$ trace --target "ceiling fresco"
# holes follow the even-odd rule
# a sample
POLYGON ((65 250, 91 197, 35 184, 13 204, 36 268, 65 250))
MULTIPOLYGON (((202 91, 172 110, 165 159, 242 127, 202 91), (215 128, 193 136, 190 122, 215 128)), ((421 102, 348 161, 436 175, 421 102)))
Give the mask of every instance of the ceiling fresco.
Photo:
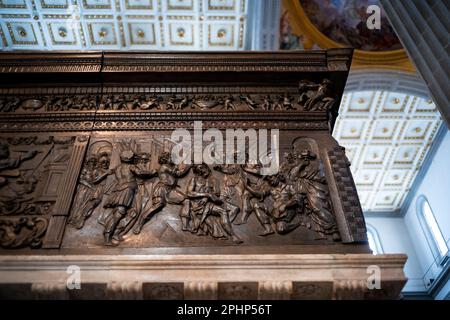
POLYGON ((372 51, 377 51, 396 50, 402 48, 400 42, 386 17, 378 0, 299 0, 302 6, 312 23, 325 35, 331 39, 341 44, 361 50, 372 51), (369 30, 365 24, 368 18, 367 8, 371 5, 378 5, 381 9, 381 29, 369 30))

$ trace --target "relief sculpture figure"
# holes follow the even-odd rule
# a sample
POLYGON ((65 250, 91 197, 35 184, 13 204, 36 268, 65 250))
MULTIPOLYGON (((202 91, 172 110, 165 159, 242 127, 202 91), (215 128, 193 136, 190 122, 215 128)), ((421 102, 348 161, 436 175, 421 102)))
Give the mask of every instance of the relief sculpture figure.
POLYGON ((159 180, 153 190, 152 197, 152 206, 147 210, 142 213, 133 228, 133 234, 139 234, 144 226, 153 216, 164 208, 168 203, 173 204, 181 204, 185 201, 186 195, 177 189, 178 178, 184 177, 190 169, 190 166, 182 164, 176 166, 171 159, 171 153, 167 152, 163 152, 159 157, 158 161, 160 165, 160 167, 157 173, 159 180))
POLYGON ((335 219, 330 207, 328 190, 325 177, 322 171, 319 167, 319 161, 315 161, 317 156, 309 150, 303 150, 298 154, 296 163, 290 170, 288 174, 288 182, 296 185, 295 192, 303 196, 310 218, 314 225, 314 231, 316 231, 319 239, 326 239, 326 235, 332 235, 334 240, 341 240, 337 229, 335 219))
MULTIPOLYGON (((146 185, 147 179, 144 179, 138 176, 136 177, 137 187, 137 192, 135 196, 133 206, 128 210, 126 215, 119 223, 116 232, 114 236, 117 240, 122 241, 124 236, 129 232, 134 225, 141 214, 150 200, 150 196, 147 190, 146 185)), ((151 159, 150 153, 140 153, 135 159, 135 163, 138 168, 142 172, 148 170, 148 166, 151 159)))
POLYGON ((11 157, 9 146, 6 144, 0 143, 0 188, 4 186, 8 183, 8 176, 12 175, 17 176, 20 174, 16 173, 11 173, 6 170, 16 169, 25 161, 34 158, 38 152, 34 150, 25 152, 25 153, 16 157, 11 157))
POLYGON ((198 235, 210 235, 215 238, 227 238, 231 236, 232 241, 238 245, 243 242, 234 232, 230 219, 230 215, 234 215, 234 212, 229 212, 230 209, 235 211, 236 207, 233 208, 225 206, 223 201, 220 198, 220 192, 216 185, 215 181, 210 177, 211 171, 209 167, 205 164, 198 164, 193 167, 194 176, 189 182, 186 193, 189 200, 184 203, 181 213, 181 217, 183 225, 183 230, 192 232, 198 235))
POLYGON ((304 105, 304 109, 312 111, 325 110, 329 109, 334 102, 335 99, 332 96, 330 87, 331 85, 331 81, 327 79, 323 79, 320 84, 314 84, 305 82, 301 82, 299 88, 301 93, 299 99, 299 103, 304 105))
POLYGON ((301 194, 296 194, 295 190, 292 184, 287 184, 282 173, 271 176, 269 176, 268 180, 270 187, 270 194, 273 200, 273 206, 271 214, 274 222, 277 233, 282 234, 286 234, 292 231, 301 225, 302 223, 301 215, 303 215, 304 206, 303 195, 301 194))
POLYGON ((104 189, 103 183, 107 176, 113 172, 109 168, 110 162, 108 153, 103 153, 97 156, 93 156, 88 159, 80 174, 79 185, 73 207, 73 214, 70 218, 68 223, 78 229, 83 228, 85 221, 91 216, 93 212, 102 201, 104 189))
MULTIPOLYGON (((225 174, 224 183, 225 187, 224 190, 227 197, 229 200, 236 196, 241 200, 239 208, 235 211, 236 213, 241 212, 240 217, 238 218, 233 217, 234 224, 246 224, 251 213, 254 212, 264 229, 263 235, 273 234, 273 230, 271 225, 270 220, 265 211, 258 208, 265 199, 261 199, 260 194, 253 191, 261 187, 264 182, 262 177, 259 172, 259 166, 256 164, 247 164, 239 164, 217 165, 213 168, 225 174)), ((238 159, 238 154, 235 152, 235 158, 238 159)), ((232 204, 231 199, 226 203, 232 204)), ((248 160, 248 155, 246 157, 248 160)))
POLYGON ((135 154, 130 150, 120 152, 120 158, 121 162, 119 166, 114 169, 116 183, 113 187, 110 194, 106 199, 104 206, 104 208, 111 208, 112 212, 106 217, 104 232, 105 243, 108 245, 117 245, 117 239, 113 239, 117 227, 121 219, 124 218, 128 210, 132 207, 135 196, 138 189, 137 177, 144 178, 152 178, 155 174, 155 170, 143 170, 134 163, 135 154))
POLYGON ((265 209, 264 200, 265 195, 256 191, 264 188, 265 183, 264 178, 260 173, 260 164, 255 164, 247 163, 241 166, 241 172, 243 176, 244 184, 242 214, 236 223, 237 224, 243 224, 247 223, 249 217, 252 212, 254 212, 259 222, 265 230, 261 235, 265 236, 274 233, 270 220, 265 209))
POLYGON ((171 152, 165 151, 160 153, 158 157, 159 168, 152 168, 151 154, 143 152, 137 153, 132 146, 124 147, 120 153, 120 163, 115 169, 109 169, 112 147, 109 143, 109 153, 91 153, 81 173, 78 189, 69 223, 78 229, 82 228, 86 220, 103 201, 103 208, 111 210, 102 211, 99 221, 104 227, 103 238, 107 245, 118 245, 131 230, 134 235, 141 234, 145 225, 158 213, 166 208, 171 210, 177 205, 179 212, 179 231, 186 232, 185 236, 208 236, 215 239, 230 239, 235 245, 244 242, 236 231, 260 229, 256 234, 245 234, 246 237, 259 236, 269 237, 289 234, 301 226, 314 232, 315 240, 341 240, 331 205, 328 187, 321 161, 303 142, 285 154, 277 175, 264 175, 259 161, 250 161, 248 153, 243 157, 247 161, 240 161, 242 154, 238 151, 233 152, 234 161, 226 164, 217 164, 212 167, 214 171, 205 163, 192 165, 173 163, 171 152), (106 178, 111 175, 115 181, 106 189, 106 178))

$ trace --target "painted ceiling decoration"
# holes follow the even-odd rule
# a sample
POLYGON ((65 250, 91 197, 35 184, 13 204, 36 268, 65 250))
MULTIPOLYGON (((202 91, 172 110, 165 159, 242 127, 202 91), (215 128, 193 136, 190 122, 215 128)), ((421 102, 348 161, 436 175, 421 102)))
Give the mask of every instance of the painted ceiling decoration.
POLYGON ((293 33, 299 37, 305 49, 320 48, 351 47, 355 48, 352 67, 381 67, 414 72, 414 68, 383 12, 381 18, 381 30, 369 30, 364 21, 369 16, 366 12, 367 6, 374 4, 381 6, 378 0, 355 0, 351 1, 337 0, 284 0, 283 5, 288 15, 289 23, 293 33))
POLYGON ((344 94, 340 108, 340 114, 336 122, 333 135, 346 150, 347 156, 352 164, 351 168, 362 206, 365 213, 376 212, 394 212, 400 210, 419 171, 442 122, 441 117, 433 101, 420 97, 397 92, 373 90, 369 91, 355 91, 344 94))
POLYGON ((0 0, 0 42, 3 50, 203 50, 244 50, 248 4, 248 0, 76 0, 0 0))
POLYGON ((332 1, 328 0, 303 0, 301 3, 305 12, 308 16, 315 27, 332 40, 356 49, 368 51, 386 51, 402 49, 400 42, 389 23, 383 10, 381 10, 381 30, 369 30, 366 25, 367 15, 366 10, 369 5, 377 5, 381 7, 378 0, 366 0, 348 1, 336 0, 332 1))

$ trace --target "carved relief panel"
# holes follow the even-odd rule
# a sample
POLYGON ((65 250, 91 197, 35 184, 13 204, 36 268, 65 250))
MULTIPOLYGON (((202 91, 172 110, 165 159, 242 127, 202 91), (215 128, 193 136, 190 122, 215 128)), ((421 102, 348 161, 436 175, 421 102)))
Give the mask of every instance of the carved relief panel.
MULTIPOLYGON (((172 159, 172 149, 175 143, 171 138, 171 131, 129 133, 97 133, 92 137, 81 172, 64 240, 63 247, 83 246, 164 247, 251 245, 314 244, 338 243, 341 239, 332 204, 322 158, 325 154, 321 153, 315 139, 298 137, 301 133, 282 132, 279 152, 280 164, 278 172, 270 175, 261 173, 261 164, 255 163, 208 165, 204 163, 175 164, 172 159)), ((331 142, 317 134, 317 139, 326 145, 331 142)))
POLYGON ((26 247, 37 248, 51 246, 55 239, 54 234, 63 232, 64 224, 57 224, 58 217, 67 216, 73 191, 80 167, 78 163, 84 157, 84 148, 88 140, 87 136, 61 134, 57 135, 45 134, 33 135, 0 135, 0 244, 2 248, 13 249, 26 247), (49 232, 53 233, 46 236, 49 232))

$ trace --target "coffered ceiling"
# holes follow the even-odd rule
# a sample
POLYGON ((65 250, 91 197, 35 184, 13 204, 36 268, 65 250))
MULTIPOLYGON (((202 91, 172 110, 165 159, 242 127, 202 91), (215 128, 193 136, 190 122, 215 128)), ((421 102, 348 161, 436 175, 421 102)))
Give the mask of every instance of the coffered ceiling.
POLYGON ((346 150, 351 166, 361 203, 365 212, 394 211, 400 209, 419 171, 442 122, 440 115, 432 101, 418 97, 395 92, 381 91, 358 91, 344 94, 341 104, 340 113, 335 126, 333 135, 346 150))
POLYGON ((248 0, 82 0, 0 0, 0 23, 1 49, 6 50, 153 50, 235 50, 244 49, 247 20, 248 0))

